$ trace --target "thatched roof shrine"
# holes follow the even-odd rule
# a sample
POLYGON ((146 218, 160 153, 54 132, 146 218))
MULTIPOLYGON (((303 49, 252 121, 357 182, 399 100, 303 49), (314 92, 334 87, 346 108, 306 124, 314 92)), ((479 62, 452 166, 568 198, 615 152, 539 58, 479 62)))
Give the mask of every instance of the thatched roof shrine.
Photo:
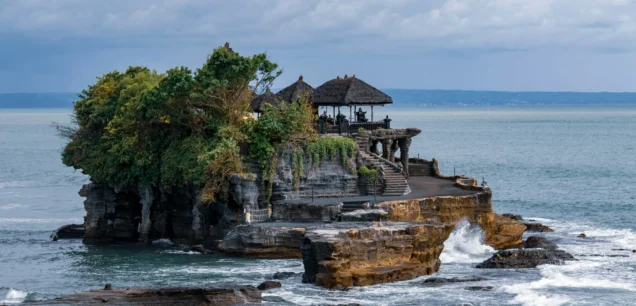
POLYGON ((338 78, 329 81, 318 87, 314 91, 313 100, 313 104, 319 106, 333 106, 378 105, 390 104, 393 103, 392 98, 374 87, 359 79, 354 76, 350 77, 338 78))
POLYGON ((295 102, 299 99, 299 97, 305 94, 309 94, 311 99, 314 88, 308 84, 303 80, 302 74, 297 81, 285 88, 279 91, 276 95, 282 100, 290 103, 295 102))
POLYGON ((268 103, 274 106, 278 106, 280 102, 280 98, 269 90, 269 87, 266 92, 262 94, 255 96, 252 100, 250 104, 252 110, 257 113, 261 113, 264 109, 265 103, 268 103))

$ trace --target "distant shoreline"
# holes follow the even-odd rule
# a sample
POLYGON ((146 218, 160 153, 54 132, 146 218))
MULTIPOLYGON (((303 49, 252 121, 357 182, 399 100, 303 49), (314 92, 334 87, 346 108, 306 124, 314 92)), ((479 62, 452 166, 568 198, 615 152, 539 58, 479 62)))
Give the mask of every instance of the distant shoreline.
MULTIPOLYGON (((501 107, 505 108, 528 107, 578 107, 582 106, 591 107, 597 107, 632 106, 636 105, 636 93, 628 92, 621 93, 617 92, 515 92, 493 91, 453 90, 424 90, 402 89, 384 89, 386 93, 393 98, 394 103, 386 106, 393 108, 421 108, 425 109, 436 108, 484 108, 501 107)), ((25 109, 51 109, 55 108, 68 109, 73 108, 73 101, 77 99, 79 93, 67 92, 51 93, 0 93, 0 109, 14 109, 18 108, 25 109)))

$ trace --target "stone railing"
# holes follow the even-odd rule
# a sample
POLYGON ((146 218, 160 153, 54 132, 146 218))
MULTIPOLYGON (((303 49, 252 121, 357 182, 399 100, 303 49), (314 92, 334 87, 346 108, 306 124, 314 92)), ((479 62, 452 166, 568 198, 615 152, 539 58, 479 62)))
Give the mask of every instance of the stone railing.
POLYGON ((368 153, 372 156, 376 158, 377 158, 384 163, 389 165, 400 172, 401 174, 403 170, 403 169, 401 165, 397 164, 386 159, 374 153, 368 153))
POLYGON ((260 223, 265 222, 269 220, 271 215, 271 208, 268 208, 264 209, 247 209, 245 215, 245 220, 247 224, 260 223))

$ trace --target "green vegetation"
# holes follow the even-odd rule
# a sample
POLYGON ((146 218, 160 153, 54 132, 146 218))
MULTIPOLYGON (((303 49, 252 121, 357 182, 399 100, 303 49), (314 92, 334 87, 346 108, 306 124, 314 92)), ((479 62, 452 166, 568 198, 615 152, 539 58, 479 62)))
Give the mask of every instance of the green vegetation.
POLYGON ((318 167, 322 161, 326 160, 328 156, 333 163, 339 155, 343 166, 355 175, 356 169, 347 161, 348 157, 352 157, 355 151, 356 142, 351 139, 343 137, 320 137, 318 140, 307 145, 306 151, 313 169, 314 168, 318 167))
POLYGON ((368 179, 369 183, 373 183, 378 181, 379 179, 379 173, 377 169, 369 169, 367 166, 363 165, 358 169, 358 172, 359 176, 368 179))
MULTIPOLYGON (((70 139, 62 154, 64 164, 80 169, 95 181, 121 187, 158 186, 165 188, 194 184, 204 185, 204 200, 213 200, 232 174, 246 175, 240 148, 244 145, 267 147, 265 153, 272 157, 276 151, 266 146, 284 140, 284 130, 272 130, 270 134, 278 133, 279 140, 269 137, 270 144, 258 143, 265 140, 252 138, 252 133, 268 127, 245 118, 253 95, 266 89, 281 72, 275 63, 270 62, 264 54, 242 56, 227 47, 221 47, 214 50, 202 67, 193 72, 185 67, 174 68, 161 74, 144 67, 131 67, 124 72, 113 71, 98 78, 97 82, 82 92, 74 106, 75 126, 62 128, 60 133, 70 139)), ((307 117, 312 114, 301 114, 307 117)))

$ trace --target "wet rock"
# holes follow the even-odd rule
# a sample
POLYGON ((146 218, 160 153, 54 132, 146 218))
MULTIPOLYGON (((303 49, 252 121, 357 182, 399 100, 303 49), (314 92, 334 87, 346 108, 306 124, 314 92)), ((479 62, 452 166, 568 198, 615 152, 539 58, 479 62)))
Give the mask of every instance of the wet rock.
POLYGON ((271 259, 282 258, 301 258, 300 248, 302 241, 303 235, 310 224, 294 223, 258 223, 260 224, 242 225, 236 227, 226 235, 220 244, 218 250, 229 255, 257 258, 267 258, 271 259))
POLYGON ((486 243, 494 248, 499 250, 520 247, 523 243, 522 236, 526 229, 525 225, 519 222, 499 214, 492 213, 488 214, 484 214, 479 220, 486 235, 486 243))
POLYGON ((549 227, 539 223, 533 222, 524 222, 523 224, 527 227, 526 231, 531 232, 554 232, 552 231, 554 230, 549 227))
POLYGON ((274 281, 270 281, 268 280, 258 285, 257 289, 261 290, 262 291, 276 288, 280 288, 282 286, 280 282, 274 281))
POLYGON ((360 209, 349 212, 341 214, 341 220, 344 222, 370 221, 377 221, 386 220, 388 213, 381 209, 360 209))
POLYGON ((54 241, 61 239, 81 239, 84 237, 85 229, 83 224, 69 224, 71 225, 66 225, 59 228, 50 235, 50 238, 54 241))
POLYGON ((577 236, 579 238, 586 238, 587 237, 586 234, 582 233, 577 236))
POLYGON ((555 244, 542 237, 536 236, 529 236, 524 243, 524 248, 539 248, 543 249, 554 250, 558 248, 559 247, 555 244))
POLYGON ((211 254, 214 252, 210 250, 205 248, 204 246, 199 244, 200 245, 195 245, 184 249, 184 252, 195 252, 203 254, 211 254))
POLYGON ((112 284, 108 283, 110 284, 106 284, 103 290, 112 290, 112 284))
POLYGON ((505 268, 533 268, 543 264, 560 264, 564 261, 571 260, 575 260, 572 255, 561 250, 531 249, 519 249, 515 250, 504 250, 498 252, 490 258, 476 266, 476 268, 482 268, 491 269, 496 268, 500 269, 505 268))
POLYGON ((148 305, 234 305, 240 303, 253 303, 261 301, 261 291, 252 286, 236 286, 238 287, 220 288, 135 288, 125 289, 95 290, 64 296, 51 300, 31 302, 28 305, 127 305, 148 305))
POLYGON ((301 273, 289 272, 276 272, 272 277, 272 279, 275 279, 280 280, 290 278, 301 273))
POLYGON ((476 276, 472 276, 474 277, 464 278, 460 278, 462 279, 455 277, 451 278, 447 278, 435 277, 429 278, 423 281, 423 283, 428 284, 442 284, 451 283, 470 282, 474 282, 488 280, 485 278, 480 277, 476 276))
POLYGON ((494 287, 492 286, 468 286, 470 287, 465 287, 466 290, 473 291, 490 291, 494 289, 494 287))
POLYGON ((508 218, 509 218, 516 221, 522 221, 523 219, 521 215, 517 215, 509 213, 505 213, 501 215, 508 218))
POLYGON ((303 240, 302 252, 305 271, 303 282, 310 283, 329 288, 346 288, 354 286, 365 286, 374 284, 408 280, 424 275, 429 275, 436 272, 440 265, 439 256, 443 248, 443 243, 449 236, 453 227, 437 223, 427 223, 388 222, 381 224, 375 222, 369 223, 365 222, 355 223, 342 222, 328 225, 318 228, 313 228, 307 231, 303 240))

